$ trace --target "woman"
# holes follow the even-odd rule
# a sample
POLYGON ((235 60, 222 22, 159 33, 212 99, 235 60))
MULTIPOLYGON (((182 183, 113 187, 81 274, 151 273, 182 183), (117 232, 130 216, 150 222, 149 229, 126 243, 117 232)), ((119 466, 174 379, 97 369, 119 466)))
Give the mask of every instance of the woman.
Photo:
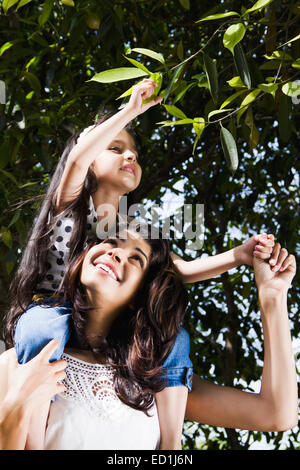
MULTIPOLYGON (((144 448, 154 448, 158 445, 159 433, 155 405, 151 407, 153 397, 160 401, 159 387, 164 385, 155 374, 155 361, 149 351, 154 344, 160 349, 161 330, 157 332, 157 338, 149 344, 149 331, 138 338, 150 318, 150 329, 157 324, 159 316, 140 315, 142 296, 136 290, 141 281, 146 288, 146 278, 150 273, 151 265, 142 267, 143 261, 133 260, 138 251, 144 258, 151 256, 146 242, 135 236, 127 240, 115 239, 93 246, 75 260, 68 270, 70 299, 75 307, 74 322, 77 334, 72 342, 82 346, 65 350, 64 358, 69 363, 65 380, 66 392, 51 405, 45 441, 45 449, 100 448, 118 448, 135 448, 139 444, 144 448), (138 415, 123 415, 115 404, 111 386, 111 370, 99 365, 99 361, 115 368, 117 374, 114 385, 117 396, 128 406, 140 413, 139 409, 150 410, 149 417, 138 415), (103 383, 106 393, 105 398, 111 405, 112 413, 99 423, 95 414, 95 398, 103 383), (89 380, 89 376, 95 372, 94 367, 99 367, 105 380, 89 380), (129 332, 130 323, 133 319, 132 341, 122 341, 124 331, 129 332), (133 434, 133 443, 125 439, 133 434), (133 392, 126 394, 134 382, 133 392), (84 310, 88 311, 87 316, 81 314, 84 310), (89 344, 91 349, 81 349, 89 344), (100 432, 100 442, 95 440, 100 432), (108 263, 112 272, 105 268, 108 263), (139 270, 133 268, 138 262, 139 270), (88 424, 81 428, 84 421, 88 424), (126 306, 132 309, 130 314, 126 306), (130 434, 127 430, 130 422, 130 434), (127 359, 127 367, 123 367, 127 359)), ((232 388, 218 386, 204 381, 200 381, 201 396, 194 401, 191 392, 186 417, 197 414, 200 422, 221 426, 267 431, 287 429, 297 423, 297 383, 292 353, 286 304, 287 291, 295 272, 295 259, 276 243, 277 256, 284 257, 285 271, 274 273, 267 262, 254 259, 255 276, 258 289, 265 337, 265 357, 261 393, 253 394, 232 388)), ((39 411, 32 423, 33 431, 28 442, 29 448, 40 448, 42 444, 37 437, 43 435, 47 415, 39 411)), ((146 293, 153 293, 152 300, 146 303, 150 306, 157 298, 156 290, 149 288, 146 293)), ((162 348, 157 356, 164 356, 162 348)))
MULTIPOLYGON (((166 446, 171 449, 174 429, 165 432, 167 423, 159 422, 153 395, 165 389, 167 380, 162 365, 180 334, 180 328, 187 302, 187 295, 182 283, 174 268, 166 240, 144 240, 139 234, 120 233, 118 238, 107 240, 97 245, 93 242, 69 264, 62 303, 71 302, 73 322, 75 328, 68 344, 71 348, 64 357, 69 363, 67 377, 69 386, 66 392, 69 399, 57 397, 51 405, 48 424, 45 448, 71 449, 80 448, 99 449, 103 448, 136 449, 153 449, 166 446), (83 361, 98 362, 94 365, 89 364, 86 371, 77 371, 83 361), (77 438, 73 435, 77 422, 78 426, 77 438), (101 403, 95 403, 95 397, 101 396, 101 403), (90 378, 91 371, 95 379, 90 378), (79 432, 84 428, 84 434, 79 432)), ((28 449, 44 448, 42 427, 45 427, 48 411, 46 407, 39 410, 33 418, 27 444, 28 449)), ((184 407, 176 409, 179 422, 175 431, 180 438, 185 408, 185 402, 184 407)), ((42 316, 42 308, 36 305, 32 307, 31 319, 42 316)), ((44 308, 46 315, 49 308, 44 308)))

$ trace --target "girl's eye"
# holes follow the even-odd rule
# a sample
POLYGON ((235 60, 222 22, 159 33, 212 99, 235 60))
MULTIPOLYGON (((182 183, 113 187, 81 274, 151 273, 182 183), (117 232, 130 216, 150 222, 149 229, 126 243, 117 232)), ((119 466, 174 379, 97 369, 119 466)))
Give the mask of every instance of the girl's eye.
POLYGON ((116 151, 121 153, 121 149, 118 147, 111 147, 110 150, 116 151))

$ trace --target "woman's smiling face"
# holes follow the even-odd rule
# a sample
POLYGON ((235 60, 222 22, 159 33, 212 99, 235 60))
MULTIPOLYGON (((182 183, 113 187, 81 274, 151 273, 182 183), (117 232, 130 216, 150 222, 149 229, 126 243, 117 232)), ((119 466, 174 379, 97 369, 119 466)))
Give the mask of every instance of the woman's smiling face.
POLYGON ((108 183, 116 188, 117 191, 123 194, 130 192, 137 188, 141 180, 142 170, 137 160, 138 155, 133 137, 125 130, 123 129, 108 146, 105 150, 102 151, 92 165, 92 168, 99 183, 108 183))
POLYGON ((132 302, 141 285, 148 268, 151 252, 150 244, 134 232, 128 231, 124 231, 114 238, 107 239, 103 242, 92 247, 87 253, 82 264, 80 281, 85 287, 91 298, 99 298, 106 307, 120 310, 124 308, 132 302))

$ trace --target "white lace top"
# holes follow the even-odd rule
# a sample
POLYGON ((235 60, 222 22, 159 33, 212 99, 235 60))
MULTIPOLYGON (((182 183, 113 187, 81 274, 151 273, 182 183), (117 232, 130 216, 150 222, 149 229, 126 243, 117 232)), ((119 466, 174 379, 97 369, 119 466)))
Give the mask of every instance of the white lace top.
POLYGON ((67 389, 61 394, 56 396, 55 401, 51 403, 45 438, 45 450, 127 450, 158 449, 160 441, 160 431, 156 403, 151 409, 148 416, 143 412, 134 409, 126 405, 117 397, 113 385, 113 367, 109 365, 89 363, 64 353, 62 357, 69 363, 66 369, 66 377, 63 382, 67 389))

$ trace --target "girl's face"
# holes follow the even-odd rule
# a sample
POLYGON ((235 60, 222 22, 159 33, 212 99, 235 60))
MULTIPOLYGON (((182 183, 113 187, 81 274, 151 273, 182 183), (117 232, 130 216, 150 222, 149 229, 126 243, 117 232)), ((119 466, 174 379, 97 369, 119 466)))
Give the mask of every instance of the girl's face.
POLYGON ((90 299, 100 299, 102 305, 109 309, 121 311, 133 301, 136 294, 140 287, 148 268, 151 252, 150 244, 134 232, 125 231, 114 238, 105 240, 105 241, 92 247, 85 256, 82 266, 80 279, 82 284, 85 286, 90 299))
POLYGON ((125 194, 132 191, 138 187, 141 179, 142 171, 137 159, 138 156, 133 137, 125 130, 122 130, 108 146, 105 150, 102 151, 92 165, 92 168, 98 181, 105 184, 109 183, 111 185, 116 188, 116 190, 122 194, 125 194))

